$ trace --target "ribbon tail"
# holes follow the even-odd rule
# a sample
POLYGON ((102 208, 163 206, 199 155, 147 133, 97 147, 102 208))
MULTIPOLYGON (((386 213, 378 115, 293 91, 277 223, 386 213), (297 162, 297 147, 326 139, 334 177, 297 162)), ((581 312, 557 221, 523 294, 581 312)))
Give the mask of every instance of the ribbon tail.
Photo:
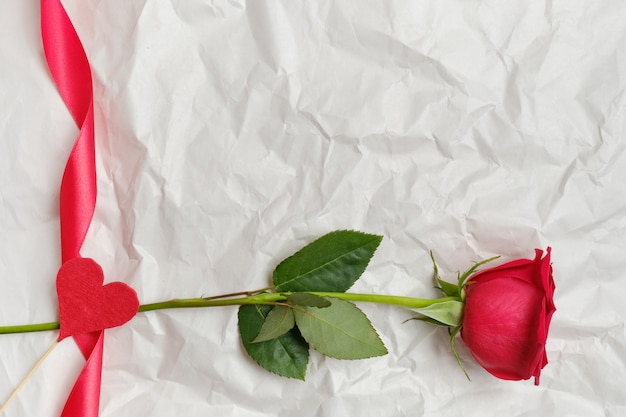
POLYGON ((81 339, 84 343, 79 344, 83 353, 87 353, 81 346, 94 342, 93 348, 88 356, 86 356, 86 363, 79 376, 67 400, 61 415, 61 417, 84 417, 97 416, 99 412, 100 392, 101 384, 102 364, 104 341, 104 332, 101 331, 75 336, 75 339, 81 339))
POLYGON ((42 40, 45 54, 49 68, 61 96, 77 125, 81 126, 86 117, 90 101, 92 100, 93 94, 91 71, 88 60, 79 38, 60 0, 40 0, 42 40))

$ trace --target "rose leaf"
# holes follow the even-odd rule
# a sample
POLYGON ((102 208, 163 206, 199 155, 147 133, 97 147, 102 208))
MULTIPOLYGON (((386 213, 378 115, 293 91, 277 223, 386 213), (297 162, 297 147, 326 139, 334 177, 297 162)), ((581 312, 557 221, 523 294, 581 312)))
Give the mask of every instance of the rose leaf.
POLYGON ((252 341, 252 343, 256 343, 268 341, 277 338, 291 330, 295 326, 295 321, 292 310, 288 306, 277 305, 269 311, 265 319, 257 336, 252 341))
POLYGON ((296 323, 306 341, 315 349, 327 356, 339 359, 360 359, 384 355, 387 350, 365 314, 352 303, 347 301, 329 298, 332 304, 326 308, 298 307, 294 309, 296 323))
POLYGON ((310 291, 331 292, 344 292, 351 287, 364 271, 381 241, 381 236, 352 231, 344 230, 329 233, 309 244, 279 264, 273 272, 273 282, 277 291, 304 292, 310 291))
POLYGON ((263 342, 253 343, 272 307, 265 305, 244 305, 239 308, 238 323, 241 338, 244 348, 251 358, 268 371, 282 376, 304 380, 309 356, 308 345, 295 327, 286 333, 274 339, 263 342))

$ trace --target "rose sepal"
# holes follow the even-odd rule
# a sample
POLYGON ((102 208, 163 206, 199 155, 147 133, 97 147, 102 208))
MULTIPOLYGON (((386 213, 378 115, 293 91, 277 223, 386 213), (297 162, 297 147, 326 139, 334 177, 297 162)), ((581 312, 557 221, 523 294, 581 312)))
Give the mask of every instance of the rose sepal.
POLYGON ((435 281, 439 284, 437 288, 447 296, 457 298, 457 300, 438 303, 422 308, 410 309, 422 315, 422 316, 413 319, 427 322, 438 326, 447 327, 450 337, 449 341, 451 350, 459 366, 469 381, 470 378, 462 363, 459 355, 456 349, 456 337, 462 329, 463 313, 465 305, 465 287, 471 284, 470 278, 481 266, 499 258, 499 256, 495 256, 475 263, 472 267, 462 273, 458 273, 456 284, 443 280, 439 274, 439 269, 432 251, 430 251, 430 256, 433 266, 435 281))
POLYGON ((462 319, 464 304, 459 298, 459 300, 455 300, 436 303, 426 307, 420 308, 413 308, 411 310, 416 312, 433 320, 434 320, 435 324, 451 327, 455 327, 460 326, 462 319))

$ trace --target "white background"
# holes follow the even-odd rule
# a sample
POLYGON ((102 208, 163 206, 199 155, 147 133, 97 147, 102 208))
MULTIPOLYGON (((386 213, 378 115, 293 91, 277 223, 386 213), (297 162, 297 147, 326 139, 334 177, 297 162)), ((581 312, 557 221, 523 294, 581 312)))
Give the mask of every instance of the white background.
MULTIPOLYGON (((547 344, 548 363, 540 383, 499 381, 475 364, 465 347, 459 349, 472 381, 467 381, 449 351, 446 331, 417 322, 401 323, 412 314, 390 307, 363 305, 391 353, 384 357, 359 361, 337 361, 312 353, 306 383, 277 377, 257 367, 243 352, 236 329, 236 308, 142 313, 125 326, 106 331, 101 416, 458 416, 625 416, 626 232, 626 3, 619 0, 507 2, 469 0, 335 1, 65 0, 65 4, 87 51, 94 72, 99 188, 97 211, 82 253, 102 264, 108 281, 122 280, 136 289, 142 302, 251 290, 268 286, 272 270, 280 260, 330 230, 347 228, 385 235, 383 243, 354 291, 435 297, 428 249, 434 250, 444 276, 451 279, 475 261, 500 254, 503 261, 534 255, 534 248, 552 246, 557 306, 547 344)), ((49 322, 58 319, 54 280, 59 263, 58 190, 63 168, 77 131, 49 76, 40 41, 38 0, 2 0, 0 8, 0 324, 49 322)), ((59 345, 9 407, 7 416, 58 416, 84 360, 70 338, 59 345)), ((0 399, 4 399, 57 335, 49 333, 0 336, 0 399)))

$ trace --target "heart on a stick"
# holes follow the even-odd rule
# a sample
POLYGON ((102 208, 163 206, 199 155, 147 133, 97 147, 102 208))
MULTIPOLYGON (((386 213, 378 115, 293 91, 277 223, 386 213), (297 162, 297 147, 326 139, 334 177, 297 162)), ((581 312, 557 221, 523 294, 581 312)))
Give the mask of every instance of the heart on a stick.
POLYGON ((134 317, 138 311, 139 303, 136 292, 126 284, 119 282, 113 282, 103 286, 104 276, 102 269, 94 260, 87 258, 75 258, 64 263, 58 272, 56 283, 59 306, 60 324, 60 332, 59 341, 67 337, 82 333, 97 331, 122 325, 134 317))

